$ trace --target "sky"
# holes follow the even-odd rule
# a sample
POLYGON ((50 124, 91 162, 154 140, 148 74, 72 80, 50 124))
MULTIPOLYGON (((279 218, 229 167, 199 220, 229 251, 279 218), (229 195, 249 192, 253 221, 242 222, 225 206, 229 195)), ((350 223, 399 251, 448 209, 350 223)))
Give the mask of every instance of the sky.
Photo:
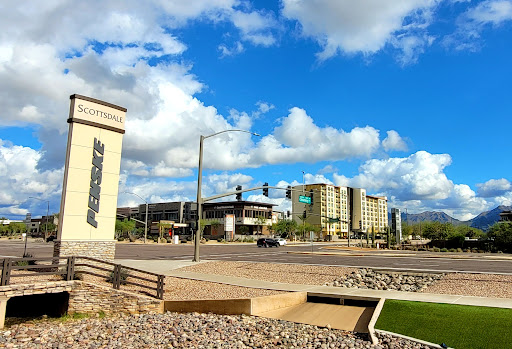
MULTIPOLYGON (((69 96, 75 93, 107 101, 127 108, 119 188, 118 208, 144 203, 133 192, 149 202, 196 201, 199 136, 239 128, 261 136, 231 131, 205 140, 202 197, 233 191, 238 184, 247 189, 267 183, 278 188, 312 182, 366 188, 368 194, 387 196, 389 205, 413 213, 439 210, 465 221, 484 211, 512 203, 512 163, 509 159, 510 140, 512 61, 512 0, 359 0, 307 0, 254 1, 238 0, 92 0, 85 2, 62 0, 1 0, 0 13, 0 216, 21 220, 29 211, 33 217, 45 215, 49 201, 50 213, 59 212, 68 126, 69 96)), ((292 209, 284 190, 271 189, 269 199, 260 191, 244 193, 244 200, 273 203, 281 211, 292 209)))

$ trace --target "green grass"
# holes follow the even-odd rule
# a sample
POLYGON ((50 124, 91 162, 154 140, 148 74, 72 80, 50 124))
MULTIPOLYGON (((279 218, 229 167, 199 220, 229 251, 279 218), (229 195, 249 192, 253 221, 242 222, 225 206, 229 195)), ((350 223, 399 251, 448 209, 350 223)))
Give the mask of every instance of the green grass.
POLYGON ((81 313, 74 313, 72 314, 66 314, 57 319, 62 322, 66 322, 72 320, 78 320, 88 318, 91 316, 89 314, 81 313))
POLYGON ((405 335, 438 344, 444 343, 451 347, 458 349, 467 348, 471 349, 484 348, 511 348, 512 328, 512 309, 470 306, 391 300, 386 300, 384 307, 376 324, 375 328, 405 335))

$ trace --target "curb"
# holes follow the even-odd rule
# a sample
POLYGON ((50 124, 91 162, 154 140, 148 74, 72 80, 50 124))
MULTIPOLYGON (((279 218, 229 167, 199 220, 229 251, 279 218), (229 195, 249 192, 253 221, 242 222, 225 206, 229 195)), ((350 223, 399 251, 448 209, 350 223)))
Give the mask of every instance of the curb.
POLYGON ((368 326, 368 332, 370 336, 371 340, 374 345, 378 345, 379 341, 375 333, 375 329, 374 327, 378 319, 383 308, 385 302, 385 298, 381 298, 378 303, 374 310, 374 312, 368 326))
MULTIPOLYGON (((418 343, 424 345, 431 346, 429 347, 443 349, 439 344, 437 344, 426 341, 411 337, 396 333, 377 329, 375 332, 389 335, 401 338, 418 343)), ((455 348, 449 347, 446 348, 450 349, 454 349, 455 348)))

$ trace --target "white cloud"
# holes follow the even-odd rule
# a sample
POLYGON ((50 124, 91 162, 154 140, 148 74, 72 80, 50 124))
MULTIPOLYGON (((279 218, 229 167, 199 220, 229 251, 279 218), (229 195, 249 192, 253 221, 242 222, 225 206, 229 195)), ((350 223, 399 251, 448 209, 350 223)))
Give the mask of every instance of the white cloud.
POLYGON ((512 20, 512 1, 506 0, 491 0, 489 1, 485 1, 480 3, 475 7, 467 11, 466 15, 468 20, 472 21, 477 24, 485 24, 490 23, 494 25, 498 25, 505 21, 512 20))
POLYGON ((400 41, 399 37, 405 35, 411 39, 417 36, 415 44, 403 42, 400 44, 404 50, 403 59, 408 56, 414 58, 417 53, 405 52, 413 47, 417 50, 423 43, 417 42, 425 35, 425 31, 431 20, 431 12, 439 1, 435 0, 386 1, 374 0, 353 1, 347 0, 317 0, 309 1, 283 0, 283 15, 290 19, 296 19, 300 23, 303 35, 311 37, 318 41, 323 50, 317 55, 321 61, 340 53, 355 53, 372 54, 382 49, 388 43, 400 41))
POLYGON ((271 31, 271 29, 277 27, 277 23, 271 14, 272 13, 266 13, 255 11, 250 12, 234 11, 233 12, 230 17, 236 27, 241 31, 243 39, 252 43, 255 45, 270 46, 276 43, 274 35, 271 31))
POLYGON ((457 50, 464 50, 475 51, 479 49, 481 44, 480 33, 489 26, 497 27, 508 21, 512 21, 512 1, 508 0, 488 0, 479 3, 475 6, 469 9, 458 17, 457 22, 457 28, 454 33, 445 37, 443 41, 445 46, 452 47, 457 50))
POLYGON ((219 45, 218 48, 221 54, 220 57, 222 58, 237 55, 243 52, 244 50, 243 44, 239 41, 238 41, 230 48, 224 44, 219 45))
POLYGON ((382 143, 384 150, 388 151, 397 150, 401 151, 405 151, 407 150, 407 146, 406 144, 400 135, 396 131, 392 130, 388 131, 387 132, 387 138, 384 139, 382 143))
POLYGON ((27 147, 13 145, 0 139, 0 177, 3 178, 0 182, 0 205, 2 208, 0 214, 13 215, 23 215, 29 212, 33 212, 34 216, 46 214, 47 204, 40 200, 50 200, 50 213, 57 212, 60 204, 60 198, 63 172, 62 168, 56 170, 38 171, 36 167, 41 158, 42 154, 37 151, 27 147), (30 198, 32 196, 38 199, 30 198))
MULTIPOLYGON (((382 160, 374 159, 366 161, 360 168, 360 173, 349 181, 350 185, 356 187, 366 188, 370 190, 385 190, 389 196, 395 196, 403 201, 410 200, 439 200, 448 198, 453 190, 453 184, 443 172, 444 168, 451 163, 451 157, 447 154, 431 154, 425 151, 420 151, 405 158, 391 158, 382 160)), ((336 184, 343 181, 346 185, 346 177, 338 176, 336 184)))
POLYGON ((431 154, 425 151, 419 151, 405 158, 374 159, 366 161, 359 169, 359 174, 351 178, 337 174, 333 174, 334 184, 341 186, 345 186, 366 188, 369 193, 375 192, 379 195, 387 196, 389 201, 389 207, 407 207, 410 212, 437 211, 441 210, 454 217, 463 220, 471 218, 484 211, 496 206, 493 202, 479 196, 466 184, 455 184, 444 174, 444 169, 451 164, 451 157, 447 154, 431 154))
POLYGON ((508 192, 512 192, 512 183, 504 178, 499 179, 491 179, 484 183, 477 184, 478 190, 478 195, 482 197, 488 198, 492 197, 501 196, 508 192))

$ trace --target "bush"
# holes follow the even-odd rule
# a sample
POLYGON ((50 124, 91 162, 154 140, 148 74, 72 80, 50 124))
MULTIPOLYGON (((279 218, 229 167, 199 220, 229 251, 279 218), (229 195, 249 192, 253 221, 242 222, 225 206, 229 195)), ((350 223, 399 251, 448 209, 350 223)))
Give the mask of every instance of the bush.
POLYGON ((451 253, 456 252, 457 252, 457 249, 453 248, 451 248, 450 247, 449 252, 453 252, 451 253))
POLYGON ((444 248, 440 249, 440 252, 448 252, 448 249, 447 248, 444 248))
POLYGON ((456 252, 460 252, 459 253, 463 252, 461 248, 457 248, 456 252))
MULTIPOLYGON (((122 268, 121 267, 120 276, 120 284, 122 285, 126 285, 126 280, 129 276, 129 272, 126 270, 122 268)), ((114 274, 113 270, 106 279, 107 282, 112 283, 113 283, 114 274)))
POLYGON ((434 252, 439 252, 442 250, 440 248, 436 247, 435 247, 431 250, 434 252))

